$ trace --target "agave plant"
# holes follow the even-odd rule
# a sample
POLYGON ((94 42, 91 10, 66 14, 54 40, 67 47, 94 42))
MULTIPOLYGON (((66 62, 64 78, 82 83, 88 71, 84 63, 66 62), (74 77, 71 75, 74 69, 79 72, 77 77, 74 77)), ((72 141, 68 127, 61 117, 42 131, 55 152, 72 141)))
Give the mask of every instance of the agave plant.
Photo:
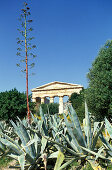
MULTIPOLYGON (((13 130, 12 126, 9 125, 11 124, 9 124, 4 121, 0 121, 0 132, 4 132, 2 133, 9 135, 11 138, 11 136, 14 137, 13 133, 14 135, 13 130)), ((0 143, 0 156, 1 156, 5 153, 6 147, 1 141, 0 143)))
MULTIPOLYGON (((57 114, 53 115, 50 115, 48 111, 48 114, 44 114, 41 107, 40 108, 40 112, 41 120, 40 120, 36 118, 32 115, 33 122, 32 123, 32 128, 34 131, 39 133, 40 135, 45 136, 49 138, 53 138, 55 141, 60 142, 61 142, 62 138, 60 138, 60 134, 64 131, 65 125, 65 124, 64 120, 60 118, 57 114)), ((56 146, 57 148, 61 150, 61 148, 56 146)))
POLYGON ((16 136, 17 136, 16 139, 14 139, 10 137, 1 130, 0 133, 0 147, 3 151, 4 149, 3 147, 7 148, 7 156, 11 157, 17 160, 18 160, 19 163, 22 170, 26 167, 29 167, 29 169, 38 169, 40 165, 40 161, 42 161, 42 157, 45 157, 45 153, 44 152, 46 147, 47 141, 46 139, 41 137, 41 136, 34 133, 26 128, 25 126, 31 126, 24 121, 24 124, 20 119, 19 122, 15 123, 12 120, 11 123, 14 129, 16 136))
POLYGON ((100 134, 100 138, 102 141, 105 148, 106 153, 107 155, 106 156, 110 158, 112 163, 112 147, 111 143, 112 137, 112 127, 111 123, 106 119, 108 118, 105 118, 105 126, 106 134, 104 137, 103 133, 100 134))
POLYGON ((22 120, 22 121, 18 118, 19 121, 15 123, 12 121, 10 121, 12 125, 13 129, 13 139, 8 133, 8 131, 5 131, 3 127, 1 128, 0 135, 0 146, 2 154, 6 154, 6 155, 15 159, 19 162, 19 165, 15 167, 18 167, 20 166, 22 170, 26 167, 30 169, 39 169, 42 165, 42 161, 43 161, 45 169, 49 169, 49 164, 47 167, 47 160, 50 159, 56 159, 58 155, 60 147, 57 147, 57 150, 56 148, 52 143, 47 141, 43 136, 52 137, 53 137, 58 141, 57 137, 58 135, 57 133, 59 132, 62 126, 61 122, 63 121, 57 116, 52 116, 44 114, 43 113, 41 107, 40 110, 41 120, 40 120, 32 115, 32 124, 28 124, 26 119, 22 120))
POLYGON ((60 159, 56 159, 59 160, 61 163, 59 163, 60 167, 59 165, 58 170, 64 169, 65 168, 69 165, 77 160, 81 160, 81 164, 83 161, 83 164, 87 162, 89 162, 91 165, 93 169, 101 168, 98 162, 97 161, 98 158, 106 160, 110 160, 103 155, 102 150, 103 150, 101 147, 99 151, 96 147, 96 144, 98 140, 98 138, 102 131, 104 127, 104 122, 99 123, 99 122, 94 123, 94 127, 92 129, 89 116, 88 107, 87 109, 87 105, 85 102, 85 119, 83 127, 81 127, 79 120, 75 111, 72 106, 69 106, 68 111, 69 116, 71 120, 71 121, 68 120, 66 115, 64 114, 63 113, 65 124, 66 124, 66 128, 62 129, 64 130, 63 133, 60 134, 62 139, 63 140, 61 141, 66 140, 66 145, 50 139, 46 137, 44 138, 46 138, 53 143, 56 144, 65 150, 65 152, 61 153, 66 155, 65 158, 62 155, 60 159), (65 163, 62 164, 62 162, 63 162, 65 163), (62 161, 61 160, 62 157, 62 161))

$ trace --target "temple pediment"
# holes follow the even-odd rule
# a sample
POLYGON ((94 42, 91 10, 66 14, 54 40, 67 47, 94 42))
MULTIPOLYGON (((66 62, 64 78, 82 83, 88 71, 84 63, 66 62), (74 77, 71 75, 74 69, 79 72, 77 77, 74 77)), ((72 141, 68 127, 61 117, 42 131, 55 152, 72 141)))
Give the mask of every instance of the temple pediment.
POLYGON ((78 88, 83 88, 83 86, 75 84, 60 82, 54 81, 56 82, 52 82, 39 87, 35 88, 30 91, 34 92, 33 91, 48 90, 55 90, 58 89, 56 90, 60 89, 59 90, 63 89, 67 89, 78 88))

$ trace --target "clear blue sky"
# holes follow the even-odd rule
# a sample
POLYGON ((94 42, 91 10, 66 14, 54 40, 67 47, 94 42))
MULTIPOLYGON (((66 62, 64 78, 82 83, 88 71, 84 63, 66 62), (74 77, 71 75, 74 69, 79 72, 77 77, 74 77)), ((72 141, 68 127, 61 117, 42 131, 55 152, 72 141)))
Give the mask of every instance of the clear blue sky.
MULTIPOLYGON (((36 54, 38 55, 35 68, 32 70, 37 74, 34 76, 29 76, 29 93, 32 88, 54 81, 58 81, 79 84, 83 85, 85 88, 88 86, 88 82, 86 76, 92 63, 97 55, 99 50, 104 44, 108 39, 112 39, 112 0, 47 0, 30 0, 31 16, 33 20, 32 25, 34 29, 33 34, 35 38, 34 42, 37 46, 36 54)), ((25 76, 21 73, 19 68, 16 67, 16 63, 18 62, 18 57, 16 56, 17 48, 16 39, 19 35, 17 30, 19 23, 18 18, 20 14, 20 11, 23 7, 23 0, 1 0, 0 3, 0 92, 2 91, 9 90, 15 87, 20 91, 25 91, 25 76)))

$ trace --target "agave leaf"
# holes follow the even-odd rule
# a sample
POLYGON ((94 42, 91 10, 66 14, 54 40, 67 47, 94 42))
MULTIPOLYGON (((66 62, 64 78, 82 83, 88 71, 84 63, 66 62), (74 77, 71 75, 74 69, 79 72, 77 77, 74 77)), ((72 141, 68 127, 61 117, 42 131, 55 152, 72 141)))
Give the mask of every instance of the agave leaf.
POLYGON ((70 111, 69 115, 72 122, 74 126, 72 127, 75 127, 75 130, 77 134, 76 134, 78 138, 79 135, 79 139, 78 140, 80 144, 81 145, 85 147, 86 147, 86 143, 84 139, 84 138, 80 124, 78 117, 75 111, 72 106, 69 106, 70 111))
POLYGON ((13 144, 13 143, 6 139, 0 138, 0 141, 9 148, 14 151, 17 155, 21 155, 23 152, 23 151, 18 149, 17 145, 13 144))
POLYGON ((55 170, 59 170, 60 167, 64 160, 64 156, 62 152, 60 150, 57 157, 57 159, 54 169, 55 170))
POLYGON ((25 145, 28 146, 29 146, 38 141, 34 139, 36 138, 32 139, 25 145))
POLYGON ((42 134, 43 132, 45 136, 48 136, 48 133, 47 128, 48 130, 47 126, 45 116, 43 113, 41 106, 40 105, 40 109, 41 123, 41 128, 42 134))
MULTIPOLYGON (((14 169, 18 169, 22 168, 18 165, 20 164, 18 164, 14 166, 9 166, 9 168, 14 169)), ((26 164, 25 166, 24 164, 24 168, 30 170, 28 169, 30 165, 31 164, 26 164)))
POLYGON ((43 153, 47 144, 47 139, 42 136, 41 144, 42 143, 41 149, 41 153, 43 153))
POLYGON ((53 116, 52 119, 53 119, 53 123, 54 127, 57 127, 58 126, 56 120, 55 116, 53 116))
POLYGON ((109 121, 105 118, 105 126, 112 140, 112 126, 109 121))
POLYGON ((44 121, 42 121, 42 131, 46 137, 47 135, 48 137, 48 130, 44 121))
POLYGON ((39 157, 41 149, 41 141, 39 137, 38 138, 37 134, 35 134, 34 139, 30 140, 27 144, 27 146, 29 146, 33 144, 34 144, 35 147, 36 157, 39 157))
POLYGON ((30 164, 34 164, 35 163, 35 159, 34 159, 27 153, 26 152, 25 158, 30 164))
POLYGON ((21 169, 22 170, 24 170, 25 160, 25 155, 23 154, 19 156, 18 155, 18 159, 21 169))
POLYGON ((85 143, 83 139, 84 139, 83 136, 82 137, 76 128, 73 128, 73 133, 79 144, 80 145, 84 147, 85 147, 85 143))
POLYGON ((106 140, 102 133, 99 135, 99 136, 105 147, 110 149, 112 152, 112 148, 108 141, 106 140))
POLYGON ((74 158, 68 161, 62 165, 59 169, 60 170, 61 170, 68 167, 69 165, 73 163, 77 160, 81 158, 79 156, 78 158, 74 158))
POLYGON ((6 138, 4 139, 6 139, 15 145, 16 145, 19 150, 21 150, 21 148, 18 144, 18 143, 8 136, 6 134, 2 133, 0 134, 6 138))
POLYGON ((5 151, 6 147, 0 140, 0 149, 2 149, 3 153, 5 151))
POLYGON ((20 123, 17 127, 16 125, 12 120, 11 122, 12 124, 16 133, 17 133, 18 137, 20 137, 20 138, 22 142, 22 144, 26 152, 27 153, 28 153, 34 158, 36 154, 34 148, 34 146, 32 145, 28 147, 26 147, 27 144, 30 140, 30 138, 24 125, 20 122, 20 123))
POLYGON ((57 152, 52 152, 54 153, 50 154, 51 155, 47 157, 49 158, 57 158, 57 157, 59 153, 59 151, 55 151, 57 152))
MULTIPOLYGON (((58 144, 60 142, 60 138, 56 136, 56 133, 53 129, 52 131, 53 138, 58 144)), ((61 147, 57 145, 55 147, 58 149, 56 150, 61 150, 61 147)))
POLYGON ((73 132, 72 128, 74 128, 73 126, 71 129, 71 123, 69 123, 66 116, 64 115, 66 114, 63 114, 66 126, 67 126, 68 132, 70 135, 74 143, 75 149, 76 151, 81 153, 82 151, 82 150, 79 145, 73 133, 73 132))
MULTIPOLYGON (((112 157, 112 151, 109 150, 107 151, 110 156, 112 157)), ((111 160, 111 162, 112 162, 112 161, 111 160)))
POLYGON ((35 144, 36 156, 37 158, 40 154, 41 148, 41 140, 37 135, 36 133, 35 136, 36 137, 34 137, 37 142, 35 142, 35 144))
POLYGON ((92 149, 94 150, 96 144, 100 133, 101 133, 104 127, 104 122, 102 122, 100 127, 98 131, 97 132, 97 133, 94 138, 93 140, 92 149))
POLYGON ((57 142, 52 140, 46 136, 44 136, 46 139, 52 143, 53 143, 63 148, 69 152, 70 153, 76 156, 78 156, 82 153, 77 153, 71 149, 57 142))
POLYGON ((100 154, 90 150, 81 146, 80 146, 82 149, 86 151, 92 155, 94 155, 105 160, 109 160, 109 159, 105 157, 100 154))
POLYGON ((34 123, 37 124, 38 124, 38 122, 37 117, 36 119, 32 113, 31 112, 31 116, 32 118, 34 123))
POLYGON ((97 131, 97 130, 99 126, 99 123, 101 122, 94 122, 94 126, 93 135, 94 136, 97 131))
POLYGON ((29 137, 25 139, 25 137, 23 137, 23 135, 21 131, 19 125, 21 124, 17 124, 17 126, 12 120, 10 121, 12 125, 14 128, 15 132, 21 140, 23 146, 24 145, 25 147, 26 143, 28 143, 29 139, 29 137), (27 141, 28 142, 26 142, 26 141, 27 141))
POLYGON ((85 132, 85 136, 87 140, 87 147, 90 149, 91 148, 92 140, 91 125, 90 118, 89 119, 89 114, 86 102, 85 103, 85 123, 86 123, 84 128, 85 132))
POLYGON ((23 124, 25 128, 26 127, 30 126, 30 124, 29 124, 27 119, 24 118, 22 121, 19 117, 17 117, 19 121, 19 122, 18 121, 17 124, 19 127, 19 123, 20 121, 20 124, 23 124))
POLYGON ((62 126, 63 119, 61 119, 58 124, 57 130, 60 126, 62 126))
MULTIPOLYGON (((40 105, 40 111, 41 121, 42 119, 45 125, 46 126, 46 122, 45 117, 42 110, 42 107, 40 105)), ((48 127, 44 127, 46 128, 48 127)))
POLYGON ((76 152, 78 151, 74 149, 76 148, 74 147, 76 147, 73 142, 73 140, 70 141, 67 137, 68 136, 66 136, 62 134, 62 135, 65 139, 71 148, 76 152))
MULTIPOLYGON (((98 150, 98 154, 100 154, 104 151, 104 147, 102 145, 98 150)), ((98 156, 96 156, 95 160, 99 159, 98 158, 98 156)))
POLYGON ((30 146, 26 147, 26 145, 30 140, 29 134, 28 133, 26 129, 23 124, 20 124, 20 129, 22 136, 21 140, 24 142, 22 143, 25 147, 27 149, 24 149, 28 151, 27 152, 33 157, 31 158, 35 158, 36 155, 34 145, 33 144, 30 146))
POLYGON ((18 160, 18 155, 10 153, 7 155, 7 156, 12 158, 16 160, 18 160))

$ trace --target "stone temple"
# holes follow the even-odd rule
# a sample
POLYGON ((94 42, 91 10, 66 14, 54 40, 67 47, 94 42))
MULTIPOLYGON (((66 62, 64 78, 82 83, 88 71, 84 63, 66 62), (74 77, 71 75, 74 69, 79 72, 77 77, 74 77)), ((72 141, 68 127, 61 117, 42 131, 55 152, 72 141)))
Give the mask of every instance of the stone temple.
POLYGON ((49 103, 48 99, 46 98, 49 97, 50 99, 50 103, 53 103, 54 101, 54 97, 59 97, 59 113, 63 113, 63 97, 66 96, 70 97, 72 93, 80 93, 80 92, 83 88, 83 86, 76 84, 67 83, 55 81, 56 82, 53 82, 43 85, 39 87, 34 88, 30 91, 32 91, 32 101, 40 104, 45 103, 49 103))

